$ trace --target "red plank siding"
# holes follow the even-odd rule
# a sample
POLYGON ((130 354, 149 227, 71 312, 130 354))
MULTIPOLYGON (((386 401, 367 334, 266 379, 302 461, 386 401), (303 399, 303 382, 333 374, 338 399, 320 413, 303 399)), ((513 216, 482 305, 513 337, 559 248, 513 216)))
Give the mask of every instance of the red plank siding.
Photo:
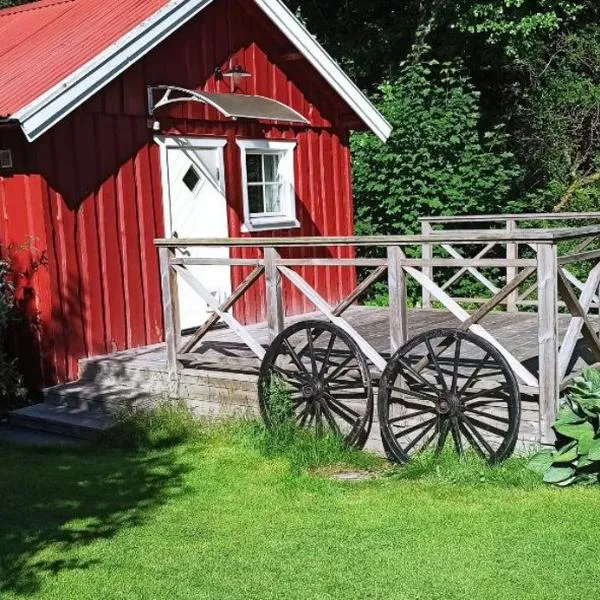
MULTIPOLYGON (((215 69, 241 64, 254 75, 241 85, 242 92, 268 96, 290 105, 310 119, 309 127, 229 120, 199 103, 169 107, 160 114, 161 132, 167 134, 228 137, 225 160, 230 237, 240 236, 243 220, 240 154, 236 138, 297 139, 295 162, 297 212, 301 228, 260 234, 264 236, 352 235, 353 223, 348 134, 341 117, 350 110, 305 60, 286 62, 282 56, 294 48, 250 2, 218 0, 47 134, 28 147, 20 138, 21 161, 15 175, 0 178, 0 242, 23 241, 34 234, 45 259, 44 267, 30 272, 20 286, 32 297, 26 303, 29 316, 40 323, 32 346, 40 359, 28 379, 35 384, 69 380, 77 377, 77 360, 83 357, 162 341, 162 313, 157 254, 152 240, 165 234, 159 149, 147 124, 146 86, 166 83, 197 89, 230 91, 230 83, 216 78, 215 69)), ((299 272, 333 305, 355 286, 354 270, 339 268, 299 268, 299 272)), ((258 281, 236 309, 236 315, 248 323, 265 318, 264 281, 258 281)), ((286 313, 293 314, 314 310, 312 305, 286 281, 285 285, 286 313)), ((309 249, 294 252, 294 256, 352 256, 349 250, 309 249)), ((249 271, 241 268, 232 270, 232 285, 238 285, 249 271)), ((235 256, 258 257, 257 249, 234 251, 235 256)), ((29 258, 18 257, 18 268, 26 269, 29 258)))

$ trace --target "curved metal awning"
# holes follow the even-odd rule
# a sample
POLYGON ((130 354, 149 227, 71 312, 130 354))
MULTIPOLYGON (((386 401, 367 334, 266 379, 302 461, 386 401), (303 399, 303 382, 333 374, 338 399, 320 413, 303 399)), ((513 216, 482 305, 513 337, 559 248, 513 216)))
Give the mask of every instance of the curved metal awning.
POLYGON ((150 116, 154 116, 156 110, 167 105, 184 102, 198 102, 210 105, 222 114, 233 119, 241 118, 261 120, 269 120, 308 124, 310 123, 304 116, 290 107, 278 101, 261 96, 225 93, 201 92, 175 86, 160 85, 148 88, 149 112, 150 116))

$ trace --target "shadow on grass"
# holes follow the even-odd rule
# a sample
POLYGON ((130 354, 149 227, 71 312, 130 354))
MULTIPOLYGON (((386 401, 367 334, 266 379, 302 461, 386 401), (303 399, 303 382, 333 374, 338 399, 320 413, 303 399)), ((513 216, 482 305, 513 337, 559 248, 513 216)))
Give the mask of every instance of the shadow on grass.
POLYGON ((177 435, 170 441, 165 433, 155 447, 130 451, 99 446, 68 451, 0 447, 3 457, 0 464, 0 597, 7 592, 28 596, 39 590, 44 576, 68 570, 85 570, 98 563, 99 559, 84 560, 70 557, 69 552, 99 540, 110 540, 120 531, 141 525, 151 518, 154 511, 173 497, 186 493, 184 478, 189 469, 182 461, 174 446, 181 441, 177 435), (43 560, 42 551, 50 546, 65 554, 65 560, 43 560))

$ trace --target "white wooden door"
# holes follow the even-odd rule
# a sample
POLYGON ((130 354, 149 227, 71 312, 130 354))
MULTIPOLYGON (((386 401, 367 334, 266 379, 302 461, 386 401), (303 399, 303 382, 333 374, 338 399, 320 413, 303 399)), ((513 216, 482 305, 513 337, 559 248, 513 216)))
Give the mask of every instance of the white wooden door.
MULTIPOLYGON (((163 165, 163 188, 166 192, 165 211, 167 237, 178 238, 228 238, 228 228, 223 159, 224 140, 172 137, 162 139, 163 165)), ((202 298, 180 279, 179 284, 179 297, 181 328, 185 330, 202 325, 211 313, 202 298)), ((189 269, 220 303, 231 293, 231 275, 229 266, 190 266, 189 269)), ((228 248, 206 248, 187 248, 177 252, 180 256, 229 258, 228 248)))

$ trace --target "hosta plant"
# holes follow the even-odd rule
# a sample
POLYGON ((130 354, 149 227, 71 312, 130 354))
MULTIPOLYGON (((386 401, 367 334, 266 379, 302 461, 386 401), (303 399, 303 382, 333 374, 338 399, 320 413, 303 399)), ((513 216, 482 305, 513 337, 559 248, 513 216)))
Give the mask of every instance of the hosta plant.
POLYGON ((556 450, 551 452, 542 452, 533 457, 529 467, 542 473, 545 482, 556 485, 565 486, 580 482, 598 482, 600 473, 600 372, 594 369, 587 369, 581 377, 575 379, 565 398, 554 426, 557 437, 556 450))

